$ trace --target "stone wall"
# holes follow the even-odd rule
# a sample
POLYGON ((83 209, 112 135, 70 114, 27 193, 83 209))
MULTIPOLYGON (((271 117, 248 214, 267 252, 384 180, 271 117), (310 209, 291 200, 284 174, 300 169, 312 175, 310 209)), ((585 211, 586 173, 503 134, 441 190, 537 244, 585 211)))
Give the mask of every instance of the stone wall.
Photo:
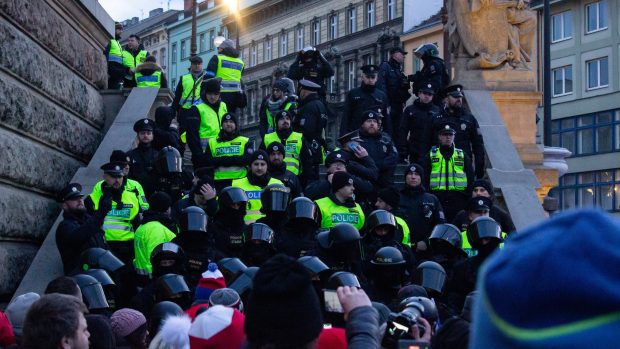
POLYGON ((102 52, 110 35, 79 0, 2 0, 0 4, 0 91, 0 148, 3 154, 0 169, 0 265, 6 266, 4 272, 0 274, 0 300, 9 299, 61 209, 53 199, 56 192, 64 186, 80 167, 87 164, 101 141, 105 117, 100 89, 105 88, 107 79, 105 58, 102 52))

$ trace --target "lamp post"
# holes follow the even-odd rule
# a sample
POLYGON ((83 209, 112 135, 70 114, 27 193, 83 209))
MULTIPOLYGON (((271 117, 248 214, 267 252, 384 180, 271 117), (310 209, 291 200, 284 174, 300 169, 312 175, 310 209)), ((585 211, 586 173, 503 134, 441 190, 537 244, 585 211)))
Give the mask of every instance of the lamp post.
POLYGON ((239 1, 241 0, 224 0, 227 7, 228 7, 229 11, 229 15, 233 13, 235 20, 236 44, 236 48, 239 49, 239 28, 240 30, 239 22, 240 18, 239 17, 239 10, 240 6, 239 1))
POLYGON ((197 0, 193 0, 192 7, 192 20, 190 48, 190 57, 196 56, 197 49, 196 38, 197 26, 196 22, 197 18, 197 0))
POLYGON ((543 11, 543 92, 543 144, 548 147, 552 145, 551 122, 551 71, 550 58, 551 26, 550 4, 550 0, 543 0, 544 4, 543 11))

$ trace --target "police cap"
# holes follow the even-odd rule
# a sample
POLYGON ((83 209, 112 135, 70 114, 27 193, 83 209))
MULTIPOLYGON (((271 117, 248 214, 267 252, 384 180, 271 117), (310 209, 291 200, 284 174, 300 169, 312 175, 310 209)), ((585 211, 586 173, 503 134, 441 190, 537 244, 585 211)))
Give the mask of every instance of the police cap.
POLYGON ((200 56, 191 56, 189 60, 191 64, 200 64, 204 62, 200 56))
POLYGON ((325 166, 329 167, 329 166, 335 162, 340 162, 344 164, 344 165, 348 165, 349 157, 347 153, 341 150, 337 150, 330 152, 326 157, 325 162, 325 166))
POLYGON ((367 64, 369 65, 365 65, 360 68, 365 75, 374 77, 378 73, 379 67, 373 64, 367 64))
POLYGON ((285 148, 283 144, 279 142, 271 142, 267 147, 267 152, 270 154, 275 152, 279 152, 283 154, 284 156, 285 152, 285 148))
POLYGON ((256 161, 258 161, 258 160, 267 162, 268 160, 268 155, 265 151, 261 150, 256 150, 252 155, 250 159, 250 165, 256 161))
POLYGON ((226 121, 231 121, 236 125, 238 125, 237 119, 235 115, 235 114, 229 112, 225 114, 224 114, 222 118, 222 124, 226 121))
POLYGON ((104 172, 104 173, 109 175, 113 177, 122 177, 124 174, 124 168, 127 164, 123 162, 110 162, 106 164, 105 164, 100 167, 104 172))
POLYGON ((275 116, 276 123, 280 118, 288 117, 290 121, 292 119, 292 115, 288 111, 282 110, 283 111, 279 111, 275 116))
POLYGON ((447 87, 444 90, 444 95, 448 96, 457 97, 463 97, 463 86, 459 84, 455 84, 447 87))
POLYGON ((480 197, 476 197, 469 199, 467 206, 467 210, 471 212, 482 211, 489 211, 492 206, 492 202, 490 198, 484 197, 478 196, 480 197))
POLYGON ((299 81, 300 88, 303 89, 311 91, 318 92, 321 88, 321 86, 309 80, 303 79, 299 81))
POLYGON ((383 116, 382 114, 374 110, 366 110, 368 111, 363 112, 361 120, 362 120, 362 124, 363 123, 368 120, 371 119, 377 120, 378 123, 383 116))
POLYGON ((404 56, 405 55, 409 52, 406 51, 402 48, 399 46, 395 46, 397 47, 394 47, 389 50, 390 54, 393 54, 397 52, 401 52, 404 56))
POLYGON ((144 118, 135 122, 133 128, 134 132, 139 133, 137 132, 146 131, 153 131, 155 127, 155 121, 148 118, 144 118))
POLYGON ((431 81, 428 81, 423 83, 419 86, 418 91, 424 92, 428 94, 433 94, 433 96, 436 92, 437 87, 436 84, 431 81))
POLYGON ((77 198, 84 197, 84 193, 83 195, 81 191, 82 190, 82 186, 78 183, 70 183, 59 192, 57 196, 57 201, 62 203, 68 200, 76 199, 77 198))
POLYGON ((438 125, 438 128, 437 133, 440 134, 456 134, 456 131, 452 124, 448 122, 443 122, 438 125))

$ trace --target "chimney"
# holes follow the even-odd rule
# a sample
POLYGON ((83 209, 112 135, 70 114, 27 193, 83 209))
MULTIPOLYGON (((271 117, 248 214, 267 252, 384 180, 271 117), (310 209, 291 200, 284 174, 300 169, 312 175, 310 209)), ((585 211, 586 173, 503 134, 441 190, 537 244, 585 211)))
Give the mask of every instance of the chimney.
POLYGON ((150 11, 149 12, 149 17, 153 17, 155 16, 163 13, 163 8, 157 8, 150 11))
POLYGON ((191 14, 191 9, 193 5, 193 0, 184 0, 184 11, 186 12, 190 12, 191 14))

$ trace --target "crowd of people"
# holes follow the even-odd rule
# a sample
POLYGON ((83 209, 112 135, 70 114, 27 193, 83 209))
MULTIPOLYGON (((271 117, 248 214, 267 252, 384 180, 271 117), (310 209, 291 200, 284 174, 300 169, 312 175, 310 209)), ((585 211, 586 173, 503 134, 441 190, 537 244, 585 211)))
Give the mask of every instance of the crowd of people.
MULTIPOLYGON (((109 162, 101 165, 102 177, 90 193, 83 193, 80 183, 69 183, 57 196, 64 213, 55 235, 66 276, 51 281, 43 295, 28 293, 15 298, 6 311, 14 335, 0 347, 14 343, 23 348, 231 348, 400 348, 406 345, 439 348, 467 348, 471 310, 479 267, 515 229, 509 215, 496 204, 492 185, 485 177, 484 147, 478 124, 465 105, 463 85, 451 85, 435 45, 423 45, 414 52, 425 63, 421 73, 408 77, 401 73, 405 52, 401 47, 391 48, 389 62, 361 67, 361 86, 347 93, 337 147, 327 146, 325 128, 331 114, 325 102, 325 80, 335 72, 320 51, 310 47, 299 52, 286 77, 278 77, 260 107, 260 144, 256 149, 242 132, 237 116, 246 103, 241 82, 244 64, 231 40, 224 40, 205 70, 199 57, 191 57, 189 72, 180 78, 172 105, 158 108, 154 119, 144 118, 135 121, 137 148, 112 151, 109 162), (404 183, 399 189, 393 181, 398 163, 402 163, 404 183), (406 107, 412 90, 417 99, 406 107)), ((107 50, 111 86, 165 87, 165 76, 132 35, 126 48, 113 39, 107 50)))

